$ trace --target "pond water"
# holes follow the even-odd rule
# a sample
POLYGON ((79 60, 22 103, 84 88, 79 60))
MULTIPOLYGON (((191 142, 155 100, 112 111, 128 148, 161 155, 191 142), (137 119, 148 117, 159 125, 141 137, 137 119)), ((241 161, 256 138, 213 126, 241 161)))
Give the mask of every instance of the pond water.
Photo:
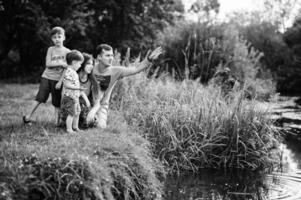
POLYGON ((226 171, 203 170, 198 175, 193 175, 169 176, 165 184, 164 200, 281 200, 301 200, 301 107, 294 103, 295 98, 290 98, 290 100, 276 105, 271 109, 271 116, 278 119, 278 123, 282 126, 285 133, 285 141, 280 147, 282 154, 282 158, 283 162, 279 168, 268 174, 259 172, 248 172, 240 170, 226 171))

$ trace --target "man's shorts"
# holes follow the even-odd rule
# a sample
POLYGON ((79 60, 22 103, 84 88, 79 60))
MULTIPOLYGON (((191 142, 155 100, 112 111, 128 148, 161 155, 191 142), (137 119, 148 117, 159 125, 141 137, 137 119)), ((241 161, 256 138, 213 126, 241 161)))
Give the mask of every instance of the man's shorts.
POLYGON ((73 116, 78 115, 80 114, 81 110, 79 102, 80 101, 76 101, 72 98, 68 96, 63 96, 61 104, 61 112, 64 116, 64 114, 67 115, 73 116))
POLYGON ((37 93, 36 97, 36 101, 41 102, 39 103, 44 103, 46 102, 48 98, 50 93, 51 93, 53 107, 54 106, 59 108, 61 103, 61 89, 55 89, 55 85, 59 82, 58 81, 50 80, 42 77, 41 80, 38 93, 37 93))

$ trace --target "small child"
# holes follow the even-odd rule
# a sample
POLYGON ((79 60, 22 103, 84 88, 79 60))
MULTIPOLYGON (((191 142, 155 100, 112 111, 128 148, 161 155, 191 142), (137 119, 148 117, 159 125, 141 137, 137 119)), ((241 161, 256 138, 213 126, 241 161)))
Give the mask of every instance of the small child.
POLYGON ((54 46, 49 47, 47 52, 46 59, 46 68, 42 75, 38 93, 37 93, 34 105, 33 106, 29 115, 23 116, 23 120, 24 124, 31 123, 32 121, 32 117, 34 113, 41 103, 45 103, 48 99, 50 92, 52 97, 52 103, 55 108, 56 123, 59 124, 59 118, 61 98, 61 88, 63 71, 67 67, 66 58, 66 54, 71 51, 68 48, 64 47, 63 43, 65 39, 65 32, 63 28, 59 27, 54 27, 51 31, 51 39, 54 45, 54 46))
POLYGON ((84 99, 88 99, 85 93, 83 92, 84 88, 81 88, 80 85, 79 77, 76 71, 80 68, 83 61, 84 61, 84 57, 83 56, 80 52, 76 50, 72 50, 71 52, 66 55, 66 59, 68 66, 65 72, 63 79, 63 87, 61 109, 63 113, 67 113, 68 115, 66 119, 66 131, 69 133, 74 133, 74 131, 81 131, 78 127, 79 120, 79 116, 81 111, 79 100, 80 95, 81 97, 82 95, 84 99))

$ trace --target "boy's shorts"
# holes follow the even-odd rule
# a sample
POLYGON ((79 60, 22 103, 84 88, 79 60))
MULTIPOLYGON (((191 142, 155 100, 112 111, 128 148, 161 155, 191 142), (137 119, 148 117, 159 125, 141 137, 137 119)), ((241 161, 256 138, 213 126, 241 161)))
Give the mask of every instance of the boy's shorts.
POLYGON ((70 116, 79 115, 81 111, 80 105, 78 100, 77 103, 74 99, 68 96, 63 96, 61 106, 61 114, 64 115, 72 115, 70 116))
POLYGON ((48 98, 50 93, 51 93, 53 107, 54 106, 59 108, 61 103, 61 91, 63 90, 59 89, 60 90, 55 89, 55 85, 59 82, 58 81, 50 80, 42 77, 41 80, 38 93, 37 93, 36 97, 36 101, 41 102, 39 103, 44 103, 46 102, 48 98))
MULTIPOLYGON (((87 107, 87 106, 83 98, 81 96, 79 99, 80 109, 79 122, 79 126, 81 129, 85 129, 89 128, 96 127, 97 123, 96 119, 91 122, 87 122, 87 116, 89 112, 91 109, 91 107, 87 107)), ((61 110, 60 115, 62 123, 63 122, 65 122, 68 115, 67 111, 61 110)), ((61 125, 64 126, 64 124, 61 125)))

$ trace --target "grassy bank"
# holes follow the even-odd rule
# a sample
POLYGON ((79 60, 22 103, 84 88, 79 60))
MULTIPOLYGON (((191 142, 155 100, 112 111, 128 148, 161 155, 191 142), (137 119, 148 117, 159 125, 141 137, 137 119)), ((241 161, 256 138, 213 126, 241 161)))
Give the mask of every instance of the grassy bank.
POLYGON ((1 108, 0 135, 0 199, 41 199, 50 197, 60 199, 160 199, 162 194, 160 178, 164 175, 163 165, 171 172, 197 171, 202 168, 209 168, 220 169, 224 168, 261 169, 271 167, 278 162, 276 154, 278 146, 277 131, 272 128, 273 122, 267 118, 265 113, 255 109, 256 102, 243 99, 243 90, 224 97, 219 89, 209 86, 202 86, 196 81, 177 82, 167 79, 149 79, 142 74, 137 76, 123 80, 116 89, 112 97, 112 104, 109 116, 109 126, 106 130, 90 129, 85 132, 73 134, 66 134, 64 130, 54 127, 54 110, 49 103, 39 108, 37 115, 37 122, 31 126, 23 126, 21 119, 22 115, 28 110, 37 90, 38 85, 24 85, 2 84, 0 88, 0 104, 1 108))
POLYGON ((265 113, 255 109, 256 102, 244 99, 244 91, 233 92, 225 98, 221 93, 220 89, 208 86, 202 86, 196 81, 190 81, 176 82, 167 78, 163 79, 148 79, 143 74, 124 81, 119 90, 123 91, 125 94, 117 104, 129 124, 138 128, 151 143, 155 154, 170 170, 180 172, 187 170, 197 171, 201 168, 229 168, 258 169, 270 167, 279 162, 276 155, 278 144, 277 135, 277 131, 272 128, 273 122, 267 118, 265 113))
POLYGON ((1 108, 0 135, 0 199, 42 199, 50 197, 54 199, 151 199, 160 199, 161 192, 161 185, 158 178, 164 172, 161 164, 151 156, 148 141, 132 130, 127 127, 123 118, 111 111, 109 121, 109 126, 106 130, 90 129, 84 133, 67 134, 61 129, 54 127, 54 111, 50 103, 40 107, 37 113, 37 122, 31 126, 22 126, 21 117, 28 110, 37 90, 37 85, 10 85, 1 84, 0 89, 0 104, 1 108))

